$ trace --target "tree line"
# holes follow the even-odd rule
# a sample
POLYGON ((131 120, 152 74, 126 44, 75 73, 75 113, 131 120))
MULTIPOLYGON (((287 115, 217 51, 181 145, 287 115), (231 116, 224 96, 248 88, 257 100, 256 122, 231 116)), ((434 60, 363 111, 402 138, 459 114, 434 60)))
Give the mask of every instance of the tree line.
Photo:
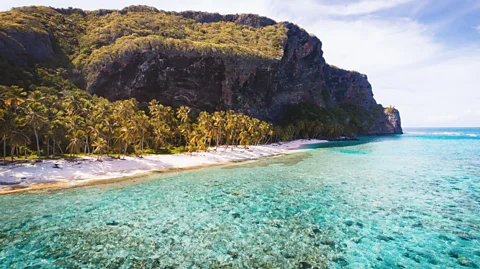
POLYGON ((203 151, 220 146, 245 146, 263 144, 272 141, 273 125, 234 111, 201 112, 196 116, 189 107, 182 106, 177 109, 163 105, 153 100, 144 109, 133 99, 111 102, 104 98, 91 95, 81 90, 65 90, 59 95, 53 88, 41 87, 28 93, 15 86, 0 86, 0 136, 3 141, 3 151, 4 161, 8 154, 12 159, 22 156, 26 157, 35 152, 37 157, 48 157, 83 154, 94 154, 100 159, 105 155, 114 154, 118 156, 133 154, 140 156, 146 153, 160 153, 176 148, 187 152, 203 151))
POLYGON ((161 104, 154 100, 147 104, 140 104, 134 99, 123 100, 112 102, 104 98, 73 88, 59 92, 55 88, 41 86, 32 91, 26 91, 17 86, 0 86, 0 138, 3 143, 3 159, 9 156, 12 161, 16 158, 28 158, 34 154, 38 157, 47 158, 68 156, 73 157, 79 154, 96 155, 99 160, 106 155, 112 155, 120 157, 130 154, 141 156, 146 153, 170 153, 215 150, 220 146, 230 147, 256 145, 297 139, 332 138, 352 134, 360 130, 353 125, 343 125, 338 123, 339 119, 334 118, 334 114, 313 104, 298 104, 288 108, 289 112, 280 120, 280 124, 275 126, 270 123, 230 110, 210 113, 204 111, 197 113, 185 105, 176 109, 161 104))

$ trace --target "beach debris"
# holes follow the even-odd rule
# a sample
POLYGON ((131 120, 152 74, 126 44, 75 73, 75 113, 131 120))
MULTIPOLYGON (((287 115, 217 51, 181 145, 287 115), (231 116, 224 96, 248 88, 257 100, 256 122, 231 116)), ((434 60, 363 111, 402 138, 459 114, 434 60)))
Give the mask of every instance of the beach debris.
POLYGON ((62 168, 58 165, 60 164, 55 163, 53 166, 53 168, 61 169, 62 168))
POLYGON ((21 181, 8 181, 10 182, 4 181, 0 181, 0 185, 4 185, 6 186, 13 185, 17 185, 21 183, 21 181))

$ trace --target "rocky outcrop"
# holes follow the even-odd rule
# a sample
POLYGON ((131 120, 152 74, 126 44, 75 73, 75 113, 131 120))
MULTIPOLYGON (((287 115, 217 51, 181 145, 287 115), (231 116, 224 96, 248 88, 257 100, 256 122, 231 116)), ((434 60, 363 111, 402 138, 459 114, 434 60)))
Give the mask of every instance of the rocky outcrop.
POLYGON ((179 15, 185 18, 193 19, 198 22, 204 23, 221 22, 219 21, 229 22, 233 22, 238 24, 247 25, 253 27, 263 27, 276 24, 276 22, 269 18, 252 14, 236 14, 222 15, 218 13, 201 12, 193 11, 183 11, 185 12, 173 13, 179 15))
POLYGON ((284 53, 281 60, 235 57, 212 53, 205 55, 195 51, 180 51, 160 49, 149 50, 134 54, 126 53, 117 60, 106 63, 89 76, 94 78, 88 86, 89 92, 114 100, 133 97, 142 102, 156 99, 165 104, 175 106, 186 105, 196 109, 210 111, 232 109, 253 116, 275 122, 282 112, 285 105, 303 102, 313 102, 321 106, 325 105, 321 91, 327 91, 324 75, 325 62, 320 40, 291 23, 284 23, 287 29, 287 38, 284 43, 284 53))
MULTIPOLYGON (((283 56, 278 59, 229 55, 213 51, 207 53, 194 50, 178 50, 158 46, 137 51, 121 50, 117 52, 116 57, 108 59, 92 69, 69 70, 68 77, 75 82, 86 81, 86 83, 79 83, 91 93, 113 100, 135 98, 142 103, 155 99, 164 104, 176 107, 186 105, 198 110, 214 111, 232 109, 265 120, 276 122, 285 111, 287 105, 302 103, 314 103, 321 107, 332 108, 347 104, 357 106, 369 113, 371 120, 364 122, 369 134, 389 134, 402 132, 399 111, 386 113, 381 105, 378 105, 373 96, 372 87, 368 81, 367 76, 354 71, 348 71, 326 64, 323 54, 321 41, 296 25, 288 22, 282 22, 286 32, 286 38, 283 42, 283 56)), ((24 65, 47 60, 54 55, 52 36, 47 33, 4 31, 0 31, 0 56, 16 65, 24 65)), ((198 22, 207 23, 225 21, 258 28, 278 24, 269 18, 251 14, 231 15, 189 11, 179 13, 169 12, 198 22)), ((104 16, 117 11, 111 10, 89 11, 85 13, 76 9, 55 10, 62 14, 71 14, 104 16)), ((124 14, 131 12, 163 12, 150 7, 140 6, 132 6, 117 12, 124 14)))
POLYGON ((3 58, 8 61, 16 63, 16 65, 25 66, 30 63, 34 63, 46 59, 53 57, 54 53, 51 40, 51 36, 45 32, 36 32, 32 31, 28 32, 12 30, 0 31, 0 59, 3 58))
POLYGON ((377 126, 379 126, 377 128, 373 129, 371 133, 374 134, 402 134, 401 120, 400 115, 398 110, 394 109, 393 111, 385 111, 385 121, 380 122, 377 126))
POLYGON ((372 111, 378 106, 373 96, 372 87, 368 80, 367 76, 354 71, 348 71, 329 65, 324 68, 327 89, 329 94, 326 98, 327 106, 332 107, 342 104, 354 104, 366 110, 372 111))

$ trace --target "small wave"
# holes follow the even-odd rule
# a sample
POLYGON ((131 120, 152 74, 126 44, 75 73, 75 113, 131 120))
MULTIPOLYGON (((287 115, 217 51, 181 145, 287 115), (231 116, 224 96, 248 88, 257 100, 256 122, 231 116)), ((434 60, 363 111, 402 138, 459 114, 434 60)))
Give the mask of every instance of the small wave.
POLYGON ((430 134, 434 135, 438 135, 453 136, 458 136, 462 135, 462 133, 456 132, 435 132, 430 134))
POLYGON ((455 137, 459 136, 476 137, 480 137, 480 134, 472 133, 453 132, 408 132, 405 134, 414 135, 418 135, 437 136, 450 136, 455 137))
POLYGON ((429 133, 424 132, 408 132, 405 134, 418 135, 425 135, 429 133))

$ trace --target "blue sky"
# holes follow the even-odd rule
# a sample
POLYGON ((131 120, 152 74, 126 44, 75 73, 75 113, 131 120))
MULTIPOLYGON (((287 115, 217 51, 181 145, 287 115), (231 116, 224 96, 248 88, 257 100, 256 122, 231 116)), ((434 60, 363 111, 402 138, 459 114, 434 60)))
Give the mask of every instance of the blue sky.
POLYGON ((296 23, 322 40, 324 53, 327 62, 346 69, 359 71, 368 75, 377 101, 385 106, 394 105, 400 110, 404 126, 480 126, 480 1, 476 0, 362 0, 352 1, 316 0, 248 0, 238 1, 216 0, 137 1, 129 0, 80 1, 66 0, 19 0, 0 2, 0 10, 9 10, 12 6, 41 5, 60 7, 77 7, 85 9, 112 8, 122 8, 129 5, 144 4, 167 10, 196 10, 225 13, 255 13, 270 17, 278 21, 288 20, 296 23))

